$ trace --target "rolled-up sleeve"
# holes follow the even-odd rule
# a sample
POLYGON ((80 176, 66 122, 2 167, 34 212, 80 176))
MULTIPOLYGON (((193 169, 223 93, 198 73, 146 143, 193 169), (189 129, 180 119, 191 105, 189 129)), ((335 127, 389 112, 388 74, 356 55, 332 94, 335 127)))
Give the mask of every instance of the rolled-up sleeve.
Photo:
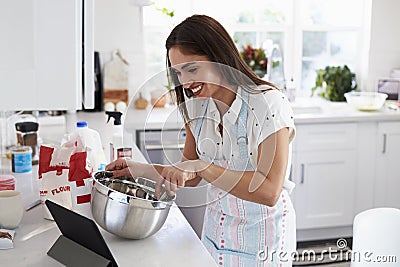
POLYGON ((289 102, 286 97, 283 93, 277 90, 269 90, 271 91, 264 92, 263 95, 265 101, 266 111, 264 116, 262 125, 257 143, 257 145, 264 141, 267 137, 276 132, 284 128, 288 128, 290 141, 292 141, 295 135, 294 114, 289 102))

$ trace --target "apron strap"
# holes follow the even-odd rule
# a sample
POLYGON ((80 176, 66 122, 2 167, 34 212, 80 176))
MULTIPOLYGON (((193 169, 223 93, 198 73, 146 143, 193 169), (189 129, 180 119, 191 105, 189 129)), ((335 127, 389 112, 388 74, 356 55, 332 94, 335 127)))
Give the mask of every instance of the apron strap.
POLYGON ((240 158, 243 160, 247 160, 248 158, 248 148, 247 127, 247 119, 249 104, 248 106, 249 92, 245 90, 242 88, 241 92, 242 102, 241 108, 239 113, 238 118, 235 124, 235 127, 237 127, 237 143, 239 147, 240 158))
POLYGON ((199 117, 198 116, 194 131, 194 135, 196 146, 196 150, 198 154, 199 155, 200 155, 198 147, 198 140, 200 133, 201 128, 206 112, 209 102, 210 98, 206 99, 202 105, 202 106, 199 117))

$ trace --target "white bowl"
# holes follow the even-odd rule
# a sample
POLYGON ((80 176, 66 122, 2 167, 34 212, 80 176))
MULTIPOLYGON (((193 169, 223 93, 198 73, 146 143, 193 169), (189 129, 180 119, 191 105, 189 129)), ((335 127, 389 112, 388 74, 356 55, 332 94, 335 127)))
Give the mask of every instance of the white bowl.
POLYGON ((388 96, 387 94, 375 92, 357 92, 353 91, 344 94, 345 97, 347 102, 348 103, 352 106, 361 111, 372 111, 379 110, 384 104, 388 96))

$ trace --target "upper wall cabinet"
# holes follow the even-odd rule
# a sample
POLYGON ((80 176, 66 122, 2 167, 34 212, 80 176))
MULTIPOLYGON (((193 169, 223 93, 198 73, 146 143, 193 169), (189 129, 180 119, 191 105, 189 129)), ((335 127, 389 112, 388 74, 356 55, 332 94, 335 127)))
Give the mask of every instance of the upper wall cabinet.
POLYGON ((0 76, 2 96, 0 100, 1 110, 74 110, 82 108, 82 103, 89 108, 94 106, 93 35, 93 0, 34 0, 18 1, 6 0, 0 2, 0 31, 1 35, 0 50, 0 76))

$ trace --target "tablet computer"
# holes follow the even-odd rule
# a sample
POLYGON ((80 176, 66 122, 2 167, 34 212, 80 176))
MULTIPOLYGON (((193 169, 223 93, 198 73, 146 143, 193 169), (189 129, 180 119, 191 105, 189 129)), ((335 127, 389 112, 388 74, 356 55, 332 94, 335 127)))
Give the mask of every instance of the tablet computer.
POLYGON ((72 211, 56 203, 46 199, 45 203, 54 219, 57 225, 63 236, 73 241, 103 257, 110 261, 113 267, 117 267, 118 266, 98 227, 94 221, 90 219, 72 211))

